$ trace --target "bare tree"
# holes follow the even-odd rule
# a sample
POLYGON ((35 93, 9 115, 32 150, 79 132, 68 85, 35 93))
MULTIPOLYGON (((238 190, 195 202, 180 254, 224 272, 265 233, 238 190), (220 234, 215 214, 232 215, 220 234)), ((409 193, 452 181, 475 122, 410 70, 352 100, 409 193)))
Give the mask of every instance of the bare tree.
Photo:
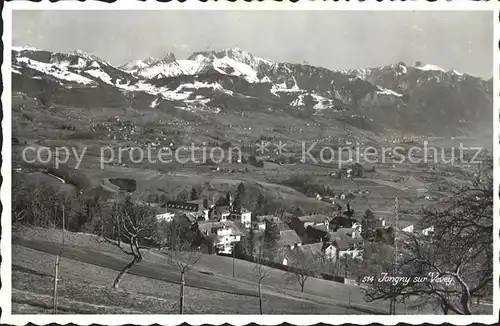
POLYGON ((37 183, 29 183, 26 179, 14 174, 12 182, 12 224, 14 228, 20 225, 28 225, 44 227, 53 227, 57 225, 57 209, 63 202, 63 198, 50 187, 44 187, 37 183))
MULTIPOLYGON (((89 221, 92 216, 100 214, 102 210, 96 197, 92 202, 92 205, 86 205, 91 202, 85 198, 83 193, 77 192, 76 194, 59 189, 42 183, 33 182, 26 176, 14 172, 12 182, 12 223, 13 231, 18 230, 20 226, 29 226, 54 228, 62 228, 61 213, 61 208, 64 204, 66 216, 66 229, 70 231, 81 231, 83 226, 89 221)), ((95 218, 95 223, 99 220, 95 218)), ((92 229, 88 231, 96 231, 92 229)))
POLYGON ((140 250, 147 249, 146 245, 153 243, 154 236, 157 230, 155 216, 149 207, 144 205, 137 205, 131 201, 129 196, 124 203, 115 203, 111 212, 103 216, 103 221, 100 235, 104 241, 113 245, 120 249, 125 254, 132 256, 132 260, 120 271, 113 284, 113 288, 118 288, 122 279, 129 270, 136 264, 141 262, 143 258, 140 250))
POLYGON ((262 288, 261 290, 262 281, 269 276, 270 272, 270 268, 265 264, 268 259, 263 247, 262 243, 259 243, 256 247, 253 255, 254 263, 253 270, 252 268, 253 273, 253 277, 258 283, 259 307, 260 314, 263 314, 262 299, 262 288))
POLYGON ((29 205, 26 203, 30 201, 28 196, 32 193, 26 191, 24 184, 17 174, 13 172, 12 179, 12 227, 13 229, 20 224, 24 224, 27 223, 27 217, 29 209, 29 205))
POLYGON ((472 314, 470 306, 472 298, 484 296, 492 293, 493 266, 493 194, 492 177, 488 175, 479 179, 468 185, 460 188, 451 199, 450 206, 442 211, 427 211, 426 216, 422 222, 424 226, 434 226, 433 234, 426 235, 417 233, 402 234, 399 245, 400 253, 397 258, 398 276, 407 276, 412 280, 405 284, 399 284, 395 288, 381 282, 376 282, 367 289, 367 300, 387 299, 393 297, 398 297, 400 301, 414 297, 426 297, 430 301, 437 301, 446 315, 449 311, 459 314, 472 314))
POLYGON ((183 225, 174 220, 171 222, 166 222, 164 221, 159 223, 161 232, 158 235, 159 240, 161 246, 166 248, 165 252, 169 259, 170 263, 177 267, 180 273, 180 285, 179 308, 179 313, 184 314, 184 299, 185 277, 190 268, 198 262, 202 256, 201 247, 200 248, 201 242, 197 238, 198 234, 195 229, 195 226, 191 226, 183 225))
POLYGON ((64 236, 65 228, 65 208, 66 207, 62 206, 62 235, 61 246, 59 252, 56 256, 54 270, 54 277, 53 298, 53 313, 57 315, 58 288, 58 284, 60 257, 64 248, 65 242, 65 234, 64 236))
POLYGON ((323 250, 315 254, 313 257, 314 263, 314 270, 318 272, 329 274, 333 277, 336 276, 338 268, 339 262, 336 256, 325 250, 323 250))
POLYGON ((309 277, 314 276, 317 272, 319 268, 319 262, 315 256, 306 255, 305 253, 297 249, 290 252, 288 266, 292 267, 288 273, 287 273, 290 280, 294 280, 299 284, 301 288, 301 292, 304 292, 305 284, 309 277))

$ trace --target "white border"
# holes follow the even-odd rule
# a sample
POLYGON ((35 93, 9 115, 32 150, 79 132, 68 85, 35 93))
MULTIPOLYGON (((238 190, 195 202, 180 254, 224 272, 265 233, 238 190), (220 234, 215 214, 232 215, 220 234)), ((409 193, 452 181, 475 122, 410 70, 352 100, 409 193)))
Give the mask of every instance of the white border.
MULTIPOLYGON (((456 0, 451 2, 442 1, 433 3, 422 1, 392 2, 386 1, 380 3, 368 0, 364 2, 330 2, 301 0, 297 3, 268 1, 247 3, 243 2, 232 3, 224 1, 213 3, 204 3, 197 1, 162 3, 150 1, 144 3, 133 0, 121 0, 111 4, 89 1, 84 3, 76 2, 41 3, 21 2, 6 2, 3 11, 4 31, 3 35, 4 49, 2 71, 4 90, 2 95, 3 115, 2 127, 4 131, 2 154, 3 162, 1 169, 3 180, 0 194, 3 207, 2 214, 2 233, 0 245, 2 252, 0 301, 2 306, 1 322, 16 325, 23 325, 30 322, 40 325, 51 323, 75 323, 81 325, 96 323, 111 325, 119 325, 131 323, 146 325, 155 323, 175 325, 185 322, 193 325, 230 323, 234 325, 244 325, 253 322, 264 325, 274 325, 285 322, 301 325, 309 325, 321 322, 332 324, 352 323, 359 324, 381 323, 394 325, 399 322, 418 324, 425 322, 435 324, 446 322, 459 325, 469 324, 473 322, 492 324, 498 322, 500 305, 499 298, 499 238, 500 224, 498 220, 500 171, 497 167, 494 171, 494 262, 494 294, 493 315, 454 316, 432 315, 411 316, 407 315, 386 316, 374 315, 211 315, 11 315, 11 232, 11 222, 10 218, 11 206, 11 133, 4 130, 11 131, 11 75, 10 71, 11 53, 11 44, 12 10, 72 10, 76 9, 91 10, 115 10, 119 9, 134 10, 307 10, 360 10, 364 11, 381 10, 417 10, 421 11, 452 10, 491 10, 494 17, 494 68, 494 102, 493 118, 494 126, 494 162, 497 166, 500 161, 499 133, 500 129, 499 115, 500 97, 500 54, 498 48, 500 33, 498 1, 478 2, 456 0)), ((460 24, 467 22, 456 22, 460 24)))
POLYGON ((500 119, 499 115, 500 111, 500 51, 499 47, 500 35, 500 11, 498 7, 493 12, 494 33, 493 62, 493 149, 493 162, 494 166, 493 181, 494 213, 494 226, 493 230, 494 242, 493 250, 494 272, 493 284, 494 292, 494 298, 493 307, 497 323, 499 319, 500 299, 499 269, 500 267, 500 247, 499 243, 500 225, 499 217, 500 207, 500 157, 500 119))

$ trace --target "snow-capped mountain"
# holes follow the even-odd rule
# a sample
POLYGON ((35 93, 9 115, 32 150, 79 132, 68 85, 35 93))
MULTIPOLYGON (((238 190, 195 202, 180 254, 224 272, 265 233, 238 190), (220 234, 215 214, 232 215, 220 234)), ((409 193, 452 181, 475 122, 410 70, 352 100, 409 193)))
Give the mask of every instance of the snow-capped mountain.
POLYGON ((221 51, 209 51, 195 52, 188 58, 184 60, 176 60, 174 54, 168 53, 163 59, 151 60, 134 60, 120 67, 120 69, 133 74, 139 78, 143 79, 147 79, 163 77, 172 77, 184 75, 194 75, 212 72, 236 76, 240 76, 251 82, 263 82, 262 78, 258 77, 259 68, 263 65, 270 66, 274 64, 271 61, 256 57, 245 51, 237 49, 225 49, 221 51))
POLYGON ((129 62, 124 65, 118 68, 122 70, 133 74, 137 72, 139 69, 143 69, 148 67, 156 62, 160 60, 160 59, 153 57, 149 57, 143 60, 133 60, 129 62))
POLYGON ((54 53, 33 48, 19 47, 13 47, 12 68, 14 74, 27 75, 35 79, 48 78, 60 83, 68 83, 86 85, 96 87, 101 83, 105 83, 113 86, 122 85, 127 85, 136 81, 135 77, 116 68, 107 62, 93 55, 78 50, 65 53, 54 53))
MULTIPOLYGON (((491 119, 492 99, 492 80, 488 81, 452 70, 448 71, 432 64, 418 62, 413 66, 408 66, 402 62, 382 67, 336 71, 309 65, 275 62, 257 57, 240 49, 224 49, 220 51, 203 51, 194 53, 186 59, 179 60, 170 52, 160 59, 152 58, 132 61, 118 68, 99 58, 81 51, 54 53, 30 47, 14 47, 13 52, 12 72, 14 88, 26 91, 45 89, 60 89, 69 94, 79 91, 78 96, 64 96, 64 104, 80 106, 86 102, 96 105, 103 101, 110 105, 120 106, 130 102, 130 96, 143 98, 145 109, 159 108, 165 102, 179 109, 200 113, 223 114, 230 111, 286 112, 304 118, 319 116, 335 123, 349 124, 357 128, 384 131, 388 129, 421 133, 454 133, 464 125, 471 125, 491 119), (82 92, 89 95, 81 96, 82 92)), ((56 102, 62 100, 52 96, 56 102)))
POLYGON ((359 77, 374 84, 382 86, 400 93, 406 92, 430 83, 439 84, 449 84, 458 83, 466 81, 475 81, 479 83, 486 82, 479 78, 457 71, 453 69, 447 70, 436 65, 421 62, 417 62, 412 66, 408 66, 403 62, 398 63, 381 67, 349 70, 342 71, 347 74, 351 74, 359 77))

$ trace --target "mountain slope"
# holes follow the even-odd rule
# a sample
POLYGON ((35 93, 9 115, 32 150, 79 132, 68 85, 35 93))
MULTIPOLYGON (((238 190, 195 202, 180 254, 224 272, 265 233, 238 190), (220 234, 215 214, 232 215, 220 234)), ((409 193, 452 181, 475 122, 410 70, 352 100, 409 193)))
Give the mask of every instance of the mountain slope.
POLYGON ((488 81, 452 70, 447 71, 435 65, 418 63, 410 67, 401 62, 384 67, 339 71, 308 65, 276 62, 256 57, 240 49, 195 52, 187 60, 177 60, 172 53, 168 53, 161 59, 152 58, 132 61, 118 68, 99 58, 80 51, 65 53, 54 53, 32 48, 14 47, 13 52, 12 72, 14 90, 43 96, 49 102, 78 106, 131 106, 130 98, 141 98, 140 104, 150 108, 159 107, 163 104, 198 114, 216 114, 264 112, 284 112, 302 119, 319 119, 332 125, 371 131, 377 133, 410 133, 426 135, 457 135, 491 130, 492 96, 492 80, 488 81))

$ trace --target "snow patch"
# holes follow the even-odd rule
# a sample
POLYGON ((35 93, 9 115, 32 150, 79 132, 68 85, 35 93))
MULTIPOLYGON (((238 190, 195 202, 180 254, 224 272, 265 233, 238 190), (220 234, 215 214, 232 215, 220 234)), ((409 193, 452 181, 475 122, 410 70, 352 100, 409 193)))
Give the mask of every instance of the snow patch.
POLYGON ((268 76, 264 76, 260 81, 262 83, 271 83, 272 81, 268 76))
POLYGON ((85 72, 93 76, 93 77, 101 79, 103 81, 108 84, 113 85, 111 77, 106 73, 99 68, 100 69, 96 69, 86 70, 85 72))
POLYGON ((381 86, 377 86, 379 90, 375 92, 380 95, 387 95, 391 96, 402 97, 403 95, 392 90, 380 87, 381 86))
POLYGON ((424 66, 416 67, 414 68, 417 69, 425 71, 439 71, 446 72, 446 70, 438 66, 429 64, 425 64, 424 66))
POLYGON ((450 71, 450 73, 451 73, 458 76, 463 76, 463 73, 457 71, 453 69, 453 70, 450 71))
POLYGON ((152 108, 156 108, 159 104, 158 98, 157 98, 151 102, 150 107, 152 108))
POLYGON ((79 75, 59 68, 50 64, 44 63, 38 61, 22 57, 17 58, 18 61, 26 64, 30 68, 59 79, 88 85, 95 84, 95 81, 85 77, 79 75))
POLYGON ((317 94, 311 94, 313 98, 317 103, 315 104, 313 108, 316 110, 322 110, 330 108, 334 105, 332 100, 324 97, 317 94))
POLYGON ((17 52, 26 51, 43 51, 40 49, 35 47, 29 46, 12 46, 12 50, 17 52))
POLYGON ((78 62, 76 64, 72 65, 70 65, 70 67, 80 69, 84 68, 86 66, 87 62, 85 59, 78 57, 78 62))
POLYGON ((158 76, 158 75, 168 77, 180 76, 185 74, 184 70, 180 66, 175 60, 174 62, 166 63, 160 62, 156 64, 138 71, 138 75, 142 76, 144 78, 149 79, 158 76))
POLYGON ((246 80, 250 82, 258 82, 259 80, 257 77, 257 72, 249 65, 225 56, 224 58, 220 59, 214 59, 214 67, 219 66, 228 66, 236 70, 232 73, 229 75, 235 75, 245 77, 246 80))

